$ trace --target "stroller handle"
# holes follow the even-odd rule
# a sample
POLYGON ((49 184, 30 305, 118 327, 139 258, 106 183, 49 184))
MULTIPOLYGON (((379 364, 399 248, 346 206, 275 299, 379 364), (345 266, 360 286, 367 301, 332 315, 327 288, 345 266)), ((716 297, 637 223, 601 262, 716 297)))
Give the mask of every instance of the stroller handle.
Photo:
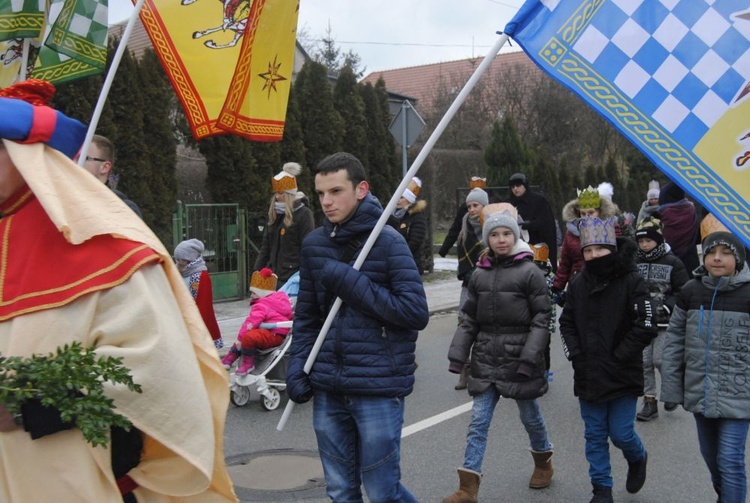
POLYGON ((269 323, 263 323, 259 324, 259 328, 267 329, 284 328, 292 328, 293 324, 293 321, 281 321, 283 322, 269 323))

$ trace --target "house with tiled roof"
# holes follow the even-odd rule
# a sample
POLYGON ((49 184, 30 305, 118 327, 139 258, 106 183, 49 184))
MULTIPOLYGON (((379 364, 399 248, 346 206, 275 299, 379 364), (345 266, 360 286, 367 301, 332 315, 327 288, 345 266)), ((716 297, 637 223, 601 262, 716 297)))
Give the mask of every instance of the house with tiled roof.
MULTIPOLYGON (((380 77, 384 79, 387 92, 411 97, 417 101, 412 103, 423 116, 433 111, 435 98, 441 93, 447 92, 453 95, 457 95, 482 61, 482 58, 468 58, 459 60, 388 70, 373 72, 367 75, 361 82, 375 84, 380 77)), ((542 73, 523 51, 498 54, 493 60, 480 82, 502 82, 504 75, 511 67, 515 67, 514 75, 525 75, 529 77, 539 77, 542 73)))

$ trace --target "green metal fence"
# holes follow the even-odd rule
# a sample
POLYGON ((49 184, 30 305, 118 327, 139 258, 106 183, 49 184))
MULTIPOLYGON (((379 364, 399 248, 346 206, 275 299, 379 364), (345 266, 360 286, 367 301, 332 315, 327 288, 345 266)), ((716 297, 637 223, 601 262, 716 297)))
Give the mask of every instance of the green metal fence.
POLYGON ((180 204, 173 216, 173 247, 183 240, 194 238, 198 239, 204 243, 205 249, 203 256, 212 279, 214 300, 241 299, 245 297, 247 276, 247 229, 245 212, 236 204, 180 204))

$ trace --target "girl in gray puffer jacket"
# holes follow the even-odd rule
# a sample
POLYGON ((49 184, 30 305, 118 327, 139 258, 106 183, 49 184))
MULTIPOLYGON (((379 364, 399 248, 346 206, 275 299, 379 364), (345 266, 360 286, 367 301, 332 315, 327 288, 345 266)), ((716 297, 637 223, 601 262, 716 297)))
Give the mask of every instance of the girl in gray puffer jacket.
POLYGON ((473 398, 472 418, 469 427, 463 467, 458 470, 460 485, 458 491, 444 499, 442 503, 463 503, 476 502, 487 436, 496 405, 501 397, 514 399, 529 437, 535 468, 528 486, 535 489, 549 486, 553 472, 551 462, 553 445, 548 440, 545 422, 536 399, 548 391, 544 355, 549 339, 548 323, 552 312, 545 276, 533 262, 533 254, 529 246, 519 238, 516 208, 506 203, 487 205, 484 209, 483 242, 488 248, 482 255, 468 283, 468 297, 448 354, 450 372, 459 373, 471 356, 468 389, 473 398))
POLYGON ((696 422, 700 450, 711 475, 713 485, 722 503, 745 503, 747 493, 747 478, 745 470, 745 449, 750 423, 750 271, 746 263, 746 251, 741 242, 729 232, 713 232, 703 240, 704 265, 694 271, 695 278, 687 283, 679 294, 667 331, 662 363, 662 401, 680 405, 693 414, 696 422))

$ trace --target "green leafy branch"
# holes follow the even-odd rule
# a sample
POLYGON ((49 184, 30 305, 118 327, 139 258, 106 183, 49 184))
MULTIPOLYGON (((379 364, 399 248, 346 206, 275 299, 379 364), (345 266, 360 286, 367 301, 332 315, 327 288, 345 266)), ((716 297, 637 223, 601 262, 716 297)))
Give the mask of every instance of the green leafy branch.
POLYGON ((7 357, 0 355, 0 402, 13 414, 20 414, 22 404, 29 400, 40 400, 41 404, 58 410, 63 421, 73 423, 82 433, 85 439, 94 446, 107 446, 110 428, 117 426, 129 431, 133 425, 130 421, 116 412, 113 400, 105 396, 103 383, 108 382, 125 385, 132 392, 141 393, 141 386, 133 382, 129 369, 122 364, 122 359, 109 356, 98 358, 92 347, 85 348, 78 342, 67 345, 46 356, 34 355, 27 358, 15 356, 7 357))

